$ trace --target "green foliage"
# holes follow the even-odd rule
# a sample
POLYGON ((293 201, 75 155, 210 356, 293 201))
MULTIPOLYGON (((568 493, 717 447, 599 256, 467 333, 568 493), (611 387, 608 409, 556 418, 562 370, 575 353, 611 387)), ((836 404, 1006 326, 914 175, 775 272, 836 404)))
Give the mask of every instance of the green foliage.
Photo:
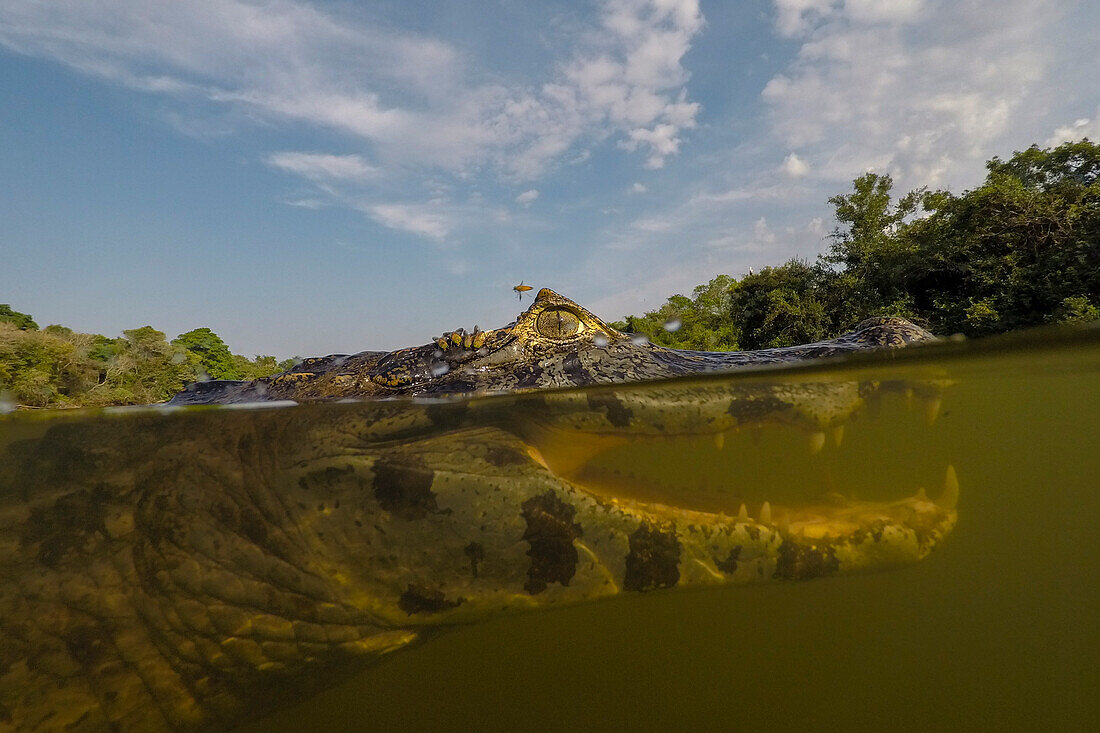
POLYGON ((1062 323, 1083 323, 1100 320, 1100 308, 1090 303, 1086 297, 1071 297, 1065 299, 1062 304, 1062 308, 1058 315, 1058 321, 1062 323))
POLYGON ((615 328, 647 336, 653 343, 674 348, 716 351, 738 349, 736 332, 729 320, 730 288, 736 281, 728 275, 718 275, 708 283, 694 288, 691 298, 681 295, 674 295, 660 308, 641 317, 629 316, 623 321, 611 324, 615 328))
POLYGON ((230 353, 224 343, 209 328, 194 329, 170 344, 163 333, 149 326, 125 331, 121 337, 112 339, 101 335, 79 333, 61 325, 51 325, 41 330, 20 327, 21 321, 0 319, 0 394, 8 395, 21 405, 37 407, 84 407, 154 403, 168 399, 190 382, 205 378, 211 364, 217 365, 219 358, 230 363, 231 370, 216 373, 235 375, 229 378, 256 378, 284 371, 294 364, 293 358, 279 362, 272 356, 262 356, 252 360, 230 353))
POLYGON ((244 378, 244 373, 234 358, 228 347, 220 337, 209 328, 203 327, 179 335, 172 343, 183 348, 196 357, 200 368, 212 379, 227 379, 234 380, 244 378))
POLYGON ((160 401, 178 392, 186 384, 195 379, 196 363, 185 350, 166 341, 164 333, 149 326, 123 331, 124 338, 117 343, 117 351, 109 361, 105 379, 106 391, 112 404, 145 404, 160 401))
MULTIPOLYGON (((839 335, 865 318, 878 315, 901 315, 942 334, 982 335, 1051 322, 1083 322, 1100 315, 1100 146, 1084 140, 1048 149, 1032 147, 1004 161, 995 157, 987 164, 988 176, 981 186, 957 196, 949 192, 918 189, 894 201, 891 176, 869 173, 854 180, 852 192, 831 197, 837 223, 829 251, 812 265, 797 259, 736 280, 722 276, 729 312, 705 322, 722 343, 746 349, 788 345, 839 335)), ((691 332, 690 340, 655 328, 671 315, 691 312, 694 302, 677 294, 656 311, 622 320, 619 327, 648 334, 656 343, 690 349, 707 341, 706 333, 691 332)))
POLYGON ((9 304, 0 304, 0 323, 9 323, 22 330, 37 330, 38 326, 34 321, 30 315, 14 311, 9 304))
POLYGON ((252 360, 239 355, 233 355, 234 366, 242 376, 242 379, 251 380, 283 372, 294 366, 299 360, 291 358, 279 361, 274 356, 266 355, 262 356, 258 355, 252 360))
POLYGON ((930 205, 930 214, 899 232, 917 254, 912 272, 904 280, 905 287, 934 330, 947 333, 960 332, 972 335, 1030 326, 1058 320, 1067 299, 1098 300, 1100 288, 1100 146, 1084 141, 1042 151, 1034 146, 1004 162, 993 158, 984 184, 957 197, 945 193, 930 205))
POLYGON ((801 260, 793 259, 778 267, 766 267, 758 273, 748 275, 731 287, 731 303, 729 317, 739 325, 741 348, 750 349, 789 346, 819 340, 830 331, 825 309, 817 294, 820 273, 801 260))
POLYGON ((11 394, 17 402, 31 406, 63 405, 72 404, 72 396, 88 390, 97 380, 97 372, 87 356, 87 340, 81 339, 68 340, 50 332, 18 328, 14 323, 0 321, 0 392, 11 394))

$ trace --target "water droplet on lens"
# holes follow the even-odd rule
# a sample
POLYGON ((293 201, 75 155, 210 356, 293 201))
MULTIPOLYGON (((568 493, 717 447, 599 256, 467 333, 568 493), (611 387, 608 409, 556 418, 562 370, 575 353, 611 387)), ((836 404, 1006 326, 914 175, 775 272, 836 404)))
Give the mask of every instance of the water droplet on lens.
POLYGON ((0 414, 5 414, 14 411, 16 408, 16 403, 11 393, 3 390, 0 394, 0 414))
POLYGON ((448 364, 444 362, 440 362, 432 366, 431 369, 433 376, 438 377, 444 375, 450 371, 450 368, 448 364))
POLYGON ((170 360, 174 364, 179 364, 184 362, 186 358, 185 354, 182 352, 176 351, 178 352, 173 353, 170 360))
POLYGON ((643 334, 634 334, 630 336, 631 342, 635 345, 642 345, 647 344, 649 340, 647 336, 643 334))
POLYGON ((433 352, 433 357, 437 359, 439 359, 443 357, 443 351, 439 349, 435 349, 433 352))
POLYGON ((681 320, 678 318, 674 318, 667 321, 663 324, 665 329, 670 332, 674 332, 680 329, 682 324, 681 320))
POLYGON ((606 347, 609 343, 609 339, 605 336, 601 334, 597 334, 597 335, 593 337, 593 342, 596 347, 601 348, 606 347))

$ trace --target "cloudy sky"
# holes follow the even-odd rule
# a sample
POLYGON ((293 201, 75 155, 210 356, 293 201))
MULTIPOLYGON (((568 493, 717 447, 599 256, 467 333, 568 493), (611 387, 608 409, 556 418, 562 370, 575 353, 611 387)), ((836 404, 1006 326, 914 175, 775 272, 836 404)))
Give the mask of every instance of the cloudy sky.
POLYGON ((962 190, 981 182, 984 160, 1038 144, 1100 136, 1100 4, 1092 0, 542 0, 307 2, 303 0, 0 0, 0 300, 47 322, 108 334, 150 323, 172 336, 197 326, 212 326, 236 352, 309 355, 417 345, 447 329, 503 326, 521 309, 511 289, 517 283, 551 287, 611 319, 652 308, 718 273, 736 274, 824 250, 833 224, 827 200, 868 169, 893 174, 899 190, 924 185, 962 190))

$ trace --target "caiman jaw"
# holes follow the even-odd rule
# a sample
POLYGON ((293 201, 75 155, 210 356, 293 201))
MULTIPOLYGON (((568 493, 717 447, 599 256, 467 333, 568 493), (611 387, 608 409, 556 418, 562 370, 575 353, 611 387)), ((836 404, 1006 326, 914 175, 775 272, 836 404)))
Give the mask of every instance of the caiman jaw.
POLYGON ((561 430, 538 431, 538 439, 527 444, 529 454, 558 478, 640 520, 677 529, 678 540, 687 552, 697 555, 696 563, 707 572, 721 571, 723 582, 748 582, 778 579, 801 579, 908 564, 925 558, 952 530, 956 522, 959 485, 954 466, 947 466, 940 494, 933 501, 922 487, 904 498, 891 501, 861 501, 834 492, 805 503, 776 503, 766 500, 751 506, 743 502, 717 510, 713 505, 704 509, 690 506, 690 491, 679 497, 675 488, 651 489, 640 476, 598 467, 593 458, 630 440, 622 435, 590 435, 579 438, 561 430), (730 546, 731 557, 715 557, 712 534, 744 539, 730 546), (756 563, 745 564, 749 557, 737 557, 748 545, 756 563), (704 532, 694 534, 679 528, 702 528, 704 532))

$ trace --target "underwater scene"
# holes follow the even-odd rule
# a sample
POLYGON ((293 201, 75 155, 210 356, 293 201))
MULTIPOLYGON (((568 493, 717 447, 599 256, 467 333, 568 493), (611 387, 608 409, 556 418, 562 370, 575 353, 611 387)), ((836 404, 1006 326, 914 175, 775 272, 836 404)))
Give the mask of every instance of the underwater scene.
POLYGON ((823 730, 1092 729, 1098 723, 1097 518, 1100 507, 1100 328, 1028 332, 654 382, 498 395, 361 402, 14 412, 0 416, 0 730, 237 729, 246 731, 722 729, 744 727, 823 730))

